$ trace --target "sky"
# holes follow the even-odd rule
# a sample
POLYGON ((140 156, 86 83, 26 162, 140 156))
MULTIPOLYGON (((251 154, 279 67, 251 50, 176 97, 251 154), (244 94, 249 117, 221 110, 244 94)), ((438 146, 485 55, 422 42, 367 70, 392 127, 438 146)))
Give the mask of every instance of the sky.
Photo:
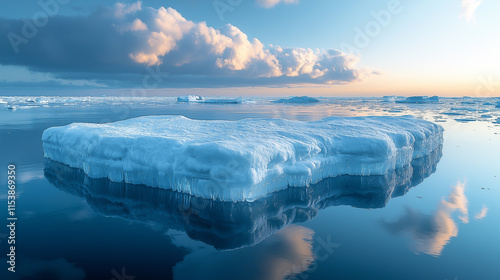
POLYGON ((217 96, 274 96, 297 95, 322 96, 437 95, 442 96, 500 96, 500 39, 498 35, 500 0, 361 0, 357 1, 307 0, 159 0, 127 1, 39 0, 35 1, 10 1, 3 3, 0 12, 0 95, 111 95, 148 96, 194 94, 217 96))

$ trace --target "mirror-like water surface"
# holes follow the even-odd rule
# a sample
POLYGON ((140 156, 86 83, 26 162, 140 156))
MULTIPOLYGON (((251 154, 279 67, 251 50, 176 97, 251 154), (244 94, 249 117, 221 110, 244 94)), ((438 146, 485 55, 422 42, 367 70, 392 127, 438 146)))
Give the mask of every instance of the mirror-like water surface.
MULTIPOLYGON (((480 118, 485 113, 453 100, 437 105, 405 105, 383 102, 377 99, 357 100, 330 99, 316 105, 274 105, 264 102, 224 105, 160 103, 161 99, 153 104, 98 103, 85 106, 54 106, 0 110, 1 180, 6 183, 7 164, 16 164, 18 193, 17 203, 16 254, 16 279, 132 279, 211 279, 498 279, 500 272, 500 206, 500 127, 494 123, 499 114, 499 109, 489 109, 490 118, 480 118), (198 119, 237 119, 254 117, 314 120, 333 115, 395 115, 410 114, 440 123, 445 129, 445 144, 428 157, 416 160, 411 165, 382 176, 344 176, 326 179, 308 188, 294 188, 275 193, 251 203, 235 203, 205 200, 170 191, 88 178, 81 171, 44 159, 40 138, 44 129, 73 122, 105 122, 152 114, 179 114, 198 119), (475 121, 460 121, 466 117, 442 113, 458 111, 475 121)), ((12 279, 6 272, 7 235, 2 229, 0 248, 3 266, 1 279, 12 279)), ((7 187, 1 184, 0 201, 6 207, 7 187)))

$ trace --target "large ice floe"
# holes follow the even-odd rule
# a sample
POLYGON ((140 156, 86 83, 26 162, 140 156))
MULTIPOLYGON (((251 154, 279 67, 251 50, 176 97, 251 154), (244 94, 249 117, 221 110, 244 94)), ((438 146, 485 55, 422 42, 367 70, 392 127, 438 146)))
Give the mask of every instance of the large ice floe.
POLYGON ((75 123, 67 126, 50 128, 44 131, 42 138, 45 157, 81 169, 91 178, 107 178, 112 181, 166 188, 200 197, 230 201, 253 201, 270 193, 285 189, 290 186, 308 186, 327 178, 342 175, 383 175, 394 169, 408 165, 412 160, 426 156, 441 145, 443 140, 443 129, 436 124, 409 116, 397 117, 356 117, 350 118, 332 117, 312 122, 293 121, 280 119, 248 119, 237 121, 192 120, 181 116, 149 116, 105 124, 75 123))

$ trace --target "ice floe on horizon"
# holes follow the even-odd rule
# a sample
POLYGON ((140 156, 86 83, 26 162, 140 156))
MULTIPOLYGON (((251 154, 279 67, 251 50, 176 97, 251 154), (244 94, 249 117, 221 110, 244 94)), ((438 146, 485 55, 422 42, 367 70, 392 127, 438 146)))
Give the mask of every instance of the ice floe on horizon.
POLYGON ((240 98, 236 99, 217 98, 216 98, 212 99, 208 99, 203 103, 210 104, 240 104, 244 103, 243 99, 240 98))
POLYGON ((405 98, 407 99, 399 100, 395 100, 396 103, 402 103, 421 104, 430 104, 439 103, 439 97, 437 96, 428 97, 426 96, 413 96, 409 97, 405 98))
POLYGON ((110 107, 112 112, 116 111, 114 107, 120 106, 130 111, 141 110, 151 107, 158 109, 164 107, 166 112, 175 112, 171 114, 189 114, 190 108, 182 108, 187 104, 192 104, 196 106, 200 104, 208 105, 206 110, 212 109, 208 106, 215 106, 224 105, 230 111, 230 106, 240 106, 245 113, 232 119, 244 117, 275 117, 304 120, 315 120, 332 115, 343 116, 388 115, 392 116, 403 115, 411 115, 433 121, 432 115, 438 115, 447 116, 447 120, 453 120, 457 116, 464 116, 468 118, 473 118, 482 123, 490 123, 497 124, 493 121, 500 116, 500 101, 499 97, 469 97, 465 99, 460 97, 439 97, 439 103, 396 103, 395 101, 406 100, 406 97, 396 96, 374 97, 325 97, 317 98, 321 102, 305 103, 274 103, 280 98, 259 96, 249 97, 205 97, 201 100, 188 102, 179 102, 177 97, 153 96, 104 96, 93 97, 87 96, 0 96, 0 109, 7 110, 15 114, 23 114, 27 109, 50 113, 51 108, 78 110, 91 110, 97 107, 110 107), (303 118, 303 114, 298 112, 305 110, 317 110, 324 113, 315 115, 318 117, 303 118), (493 118, 480 118, 483 114, 491 115, 493 118))
POLYGON ((276 100, 277 101, 273 101, 273 103, 280 103, 299 104, 318 103, 321 102, 317 99, 312 97, 304 96, 296 96, 294 97, 288 98, 276 100))
POLYGON ((185 96, 181 96, 177 97, 177 102, 200 102, 204 100, 204 98, 200 96, 196 95, 187 95, 185 96))

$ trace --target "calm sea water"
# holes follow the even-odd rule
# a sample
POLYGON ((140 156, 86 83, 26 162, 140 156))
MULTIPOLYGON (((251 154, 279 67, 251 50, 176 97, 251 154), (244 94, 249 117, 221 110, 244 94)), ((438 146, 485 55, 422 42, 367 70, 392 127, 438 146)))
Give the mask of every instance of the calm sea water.
POLYGON ((499 109, 472 108, 453 100, 437 105, 399 105, 378 100, 355 100, 331 99, 316 105, 274 105, 262 101, 231 105, 177 104, 171 100, 139 103, 120 100, 99 104, 70 104, 55 106, 20 107, 16 110, 0 109, 0 166, 2 219, 7 225, 7 164, 16 164, 17 173, 16 274, 7 272, 7 233, 5 225, 0 227, 1 279, 335 279, 500 279, 500 126, 492 121, 499 116, 499 109), (441 124, 445 129, 445 142, 442 148, 404 168, 383 176, 344 176, 325 180, 309 188, 295 188, 275 193, 253 203, 215 202, 165 190, 114 183, 101 179, 89 179, 81 171, 44 159, 40 137, 44 129, 74 122, 107 122, 139 116, 161 114, 178 114, 197 119, 286 118, 300 120, 315 120, 331 116, 412 114, 441 124))

